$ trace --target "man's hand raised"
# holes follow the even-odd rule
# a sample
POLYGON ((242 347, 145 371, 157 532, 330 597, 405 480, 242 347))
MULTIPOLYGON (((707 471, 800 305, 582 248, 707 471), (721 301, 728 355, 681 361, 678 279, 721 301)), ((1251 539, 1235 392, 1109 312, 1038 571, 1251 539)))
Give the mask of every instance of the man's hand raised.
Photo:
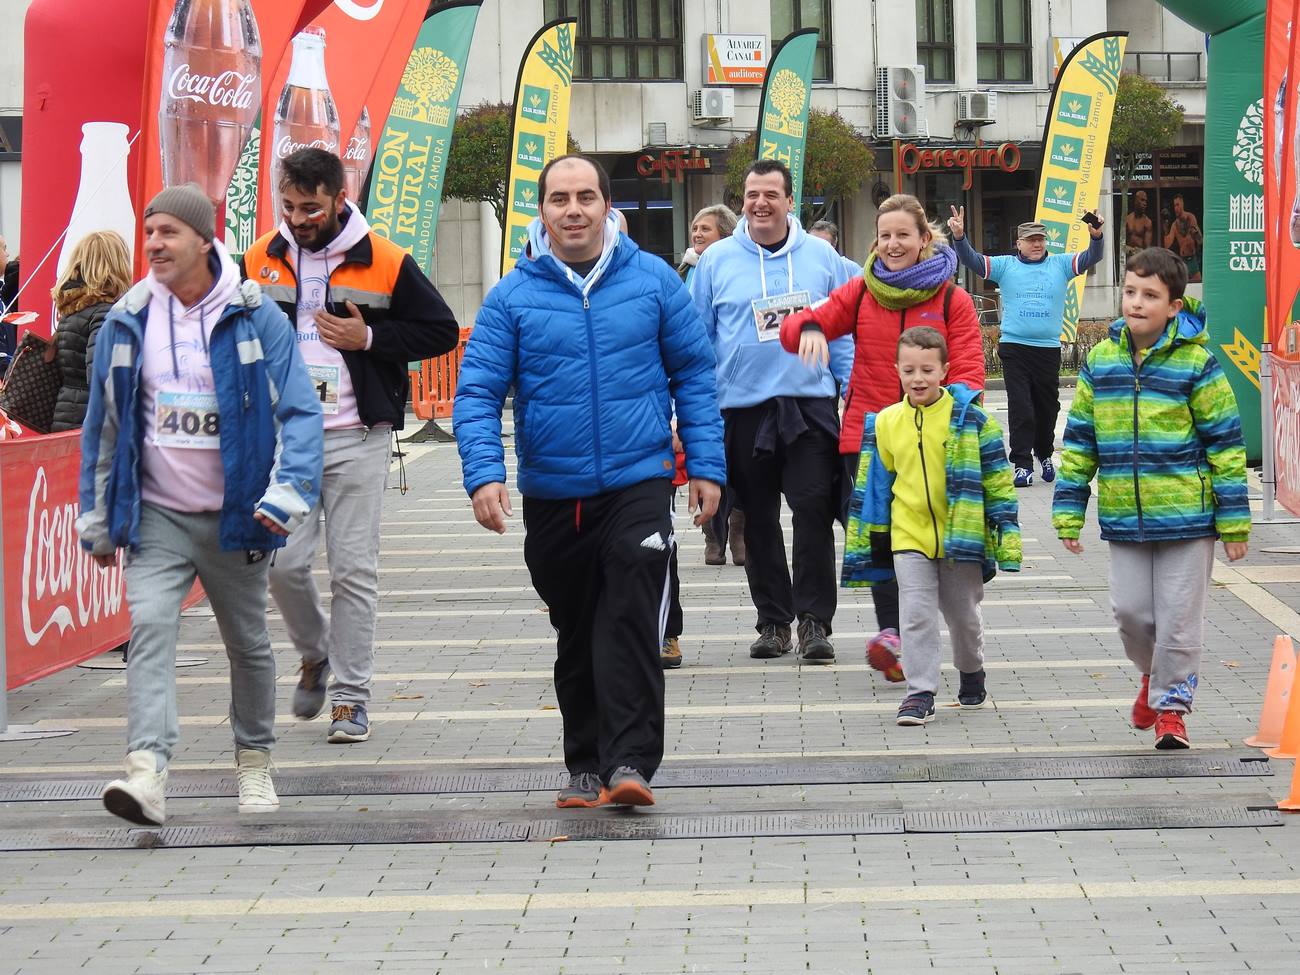
POLYGON ((477 488, 471 497, 475 518, 480 525, 499 534, 505 534, 507 527, 507 519, 513 515, 508 489, 503 482, 490 482, 477 488))
POLYGON ((955 239, 962 239, 965 235, 965 210, 964 205, 959 208, 950 206, 952 215, 947 222, 948 227, 955 239))

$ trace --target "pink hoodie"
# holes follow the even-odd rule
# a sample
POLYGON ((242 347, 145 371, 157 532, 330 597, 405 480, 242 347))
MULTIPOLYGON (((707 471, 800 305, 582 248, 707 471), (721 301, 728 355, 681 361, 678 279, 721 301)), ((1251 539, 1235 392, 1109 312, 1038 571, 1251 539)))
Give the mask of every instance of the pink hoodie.
POLYGON ((208 354, 210 335, 223 310, 239 294, 240 272, 220 242, 213 241, 213 252, 221 269, 210 291, 195 305, 187 309, 151 272, 145 277, 152 293, 143 340, 140 399, 144 430, 141 464, 141 498, 147 502, 182 512, 221 511, 224 494, 224 471, 220 455, 216 395, 208 354))

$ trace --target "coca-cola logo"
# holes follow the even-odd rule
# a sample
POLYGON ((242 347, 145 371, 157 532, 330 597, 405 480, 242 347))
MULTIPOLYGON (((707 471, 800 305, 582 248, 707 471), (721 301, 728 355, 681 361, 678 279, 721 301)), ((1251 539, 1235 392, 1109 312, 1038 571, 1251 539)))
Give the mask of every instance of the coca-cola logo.
POLYGON ((359 138, 355 136, 350 139, 347 149, 342 158, 345 160, 363 162, 367 160, 370 154, 368 138, 359 138))
POLYGON ((300 143, 293 141, 292 137, 286 134, 276 143, 275 150, 276 158, 283 158, 297 151, 307 148, 314 148, 323 149, 330 152, 337 152, 338 146, 334 140, 317 139, 307 143, 300 143))
POLYGON ((232 70, 225 71, 217 75, 191 74, 189 63, 178 66, 171 74, 168 85, 168 93, 171 98, 210 104, 214 106, 244 110, 253 107, 253 100, 257 93, 256 85, 258 77, 255 73, 246 75, 232 70))
POLYGON ((45 468, 41 465, 37 470, 29 500, 22 578, 22 613, 25 638, 30 646, 36 646, 51 627, 57 626, 61 634, 74 626, 85 627, 118 614, 123 607, 124 579, 120 561, 108 568, 100 567, 80 545, 75 526, 80 506, 72 502, 48 504, 48 480, 45 468))
POLYGON ((372 0, 368 5, 357 0, 335 0, 335 5, 344 13, 358 21, 369 21, 378 16, 386 0, 372 0))

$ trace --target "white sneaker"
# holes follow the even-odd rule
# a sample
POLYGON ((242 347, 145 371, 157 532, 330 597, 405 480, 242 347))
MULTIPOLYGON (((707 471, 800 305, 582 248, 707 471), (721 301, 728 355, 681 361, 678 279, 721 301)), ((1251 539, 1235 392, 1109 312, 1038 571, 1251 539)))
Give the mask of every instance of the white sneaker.
POLYGON ((239 793, 238 809, 240 813, 252 813, 271 812, 279 809, 279 800, 270 775, 270 753, 255 749, 238 749, 237 754, 237 777, 239 793))
POLYGON ((148 750, 136 750, 128 753, 126 757, 126 778, 111 781, 102 792, 102 800, 106 809, 117 816, 139 825, 163 825, 165 818, 165 792, 167 777, 167 768, 159 770, 156 753, 148 750))

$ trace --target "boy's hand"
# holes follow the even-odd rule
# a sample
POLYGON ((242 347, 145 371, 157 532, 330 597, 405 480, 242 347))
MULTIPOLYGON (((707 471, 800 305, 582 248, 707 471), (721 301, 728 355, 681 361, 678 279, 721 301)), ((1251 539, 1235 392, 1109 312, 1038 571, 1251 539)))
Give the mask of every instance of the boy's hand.
POLYGON ((827 341, 823 332, 817 328, 808 328, 801 333, 798 356, 807 368, 815 368, 829 365, 829 350, 827 341))
POLYGON ((1076 538, 1062 538, 1061 541, 1064 547, 1070 552, 1076 555, 1081 555, 1084 550, 1080 541, 1076 538))
POLYGON ((1248 542, 1224 542, 1224 548, 1226 556, 1230 562, 1234 562, 1246 557, 1248 550, 1248 542))

